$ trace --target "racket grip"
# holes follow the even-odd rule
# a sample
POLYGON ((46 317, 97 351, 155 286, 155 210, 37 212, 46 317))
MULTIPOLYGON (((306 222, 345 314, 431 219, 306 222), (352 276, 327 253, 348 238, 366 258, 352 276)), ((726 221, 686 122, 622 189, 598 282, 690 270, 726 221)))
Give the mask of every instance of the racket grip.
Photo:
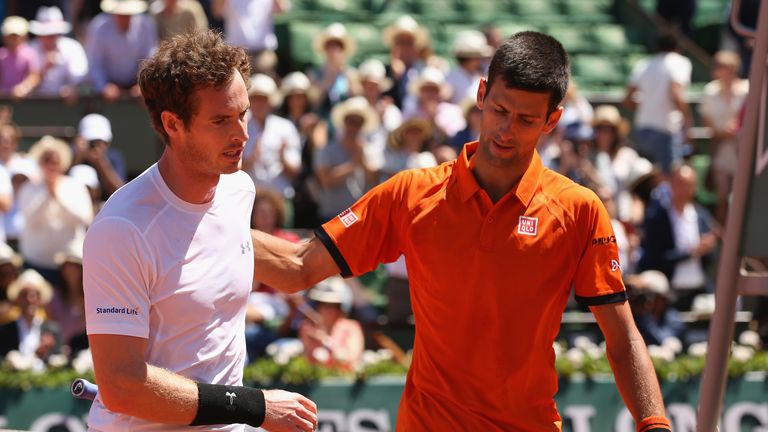
POLYGON ((71 394, 74 398, 78 399, 89 400, 94 400, 98 392, 98 386, 92 383, 85 379, 81 378, 76 378, 72 383, 70 388, 71 394))

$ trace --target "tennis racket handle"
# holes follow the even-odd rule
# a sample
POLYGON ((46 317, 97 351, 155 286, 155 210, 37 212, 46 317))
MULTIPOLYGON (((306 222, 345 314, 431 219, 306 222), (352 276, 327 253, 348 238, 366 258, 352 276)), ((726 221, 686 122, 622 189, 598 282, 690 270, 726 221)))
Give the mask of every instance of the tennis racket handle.
POLYGON ((92 383, 85 379, 81 378, 76 378, 72 383, 70 388, 71 394, 74 398, 78 399, 89 400, 94 400, 98 392, 98 387, 96 384, 92 383))

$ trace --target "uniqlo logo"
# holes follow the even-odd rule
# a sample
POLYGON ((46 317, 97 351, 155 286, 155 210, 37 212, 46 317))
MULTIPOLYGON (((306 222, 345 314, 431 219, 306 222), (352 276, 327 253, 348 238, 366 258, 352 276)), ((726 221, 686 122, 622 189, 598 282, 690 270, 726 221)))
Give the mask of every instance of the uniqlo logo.
POLYGON ((358 216, 348 208, 344 211, 338 216, 341 221, 344 225, 345 227, 349 227, 350 226, 359 220, 358 216))
POLYGON ((519 220, 517 233, 524 235, 534 236, 537 234, 538 222, 538 218, 524 216, 520 216, 519 220))

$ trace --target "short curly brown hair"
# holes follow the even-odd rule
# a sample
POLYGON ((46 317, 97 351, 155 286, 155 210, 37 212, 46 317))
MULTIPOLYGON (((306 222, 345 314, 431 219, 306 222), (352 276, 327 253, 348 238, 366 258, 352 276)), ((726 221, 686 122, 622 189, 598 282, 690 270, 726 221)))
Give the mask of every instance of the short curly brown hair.
POLYGON ((164 129, 161 119, 161 113, 166 110, 175 113, 187 127, 198 106, 194 91, 205 88, 220 88, 230 83, 233 76, 233 69, 238 71, 248 87, 250 75, 249 59, 244 49, 226 44, 220 33, 209 30, 190 32, 178 35, 162 43, 154 55, 143 62, 138 73, 138 81, 145 104, 150 114, 154 128, 166 144, 169 138, 164 129))

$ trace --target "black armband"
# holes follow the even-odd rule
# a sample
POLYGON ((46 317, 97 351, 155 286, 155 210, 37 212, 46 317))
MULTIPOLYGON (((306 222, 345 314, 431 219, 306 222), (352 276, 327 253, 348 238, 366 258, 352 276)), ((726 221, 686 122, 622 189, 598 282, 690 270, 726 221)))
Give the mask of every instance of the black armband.
POLYGON ((262 390, 248 387, 196 383, 198 390, 198 407, 196 415, 190 425, 192 426, 222 424, 247 424, 251 426, 258 427, 265 421, 266 405, 262 390))

